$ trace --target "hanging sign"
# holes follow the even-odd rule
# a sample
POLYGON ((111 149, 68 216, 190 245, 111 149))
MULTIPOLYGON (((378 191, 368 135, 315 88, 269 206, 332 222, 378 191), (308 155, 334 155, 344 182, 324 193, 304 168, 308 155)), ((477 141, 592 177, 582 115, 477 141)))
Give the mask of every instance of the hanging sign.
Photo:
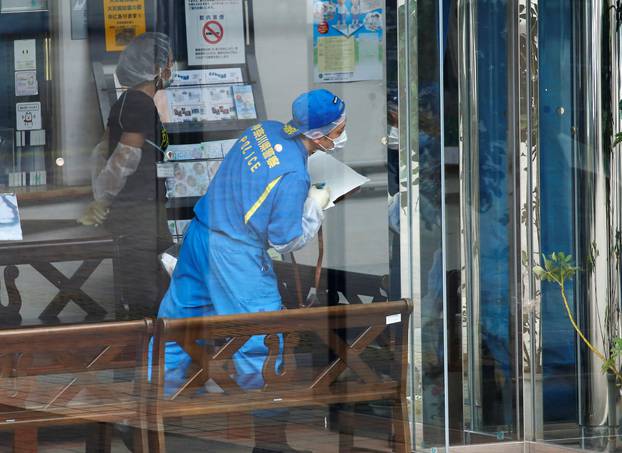
POLYGON ((192 66, 199 65, 245 64, 245 42, 243 4, 241 0, 185 0, 185 7, 188 53, 188 64, 192 66))
POLYGON ((384 32, 384 8, 382 0, 337 0, 336 2, 328 0, 313 0, 313 11, 314 81, 318 83, 337 82, 349 82, 367 80, 382 80, 384 76, 383 36, 384 32))
POLYGON ((146 32, 145 0, 104 0, 104 10, 105 32, 106 51, 122 51, 133 38, 146 32))
POLYGON ((41 106, 41 102, 25 102, 25 103, 16 103, 16 130, 37 130, 42 128, 41 106))
POLYGON ((14 40, 14 67, 15 71, 30 70, 36 70, 36 39, 28 39, 26 40, 14 40))

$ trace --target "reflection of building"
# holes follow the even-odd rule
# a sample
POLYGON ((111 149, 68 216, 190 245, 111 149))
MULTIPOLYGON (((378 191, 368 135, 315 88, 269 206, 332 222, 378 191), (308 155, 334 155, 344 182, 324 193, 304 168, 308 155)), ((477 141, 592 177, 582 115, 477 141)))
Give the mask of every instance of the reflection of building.
MULTIPOLYGON (((579 269, 575 278, 565 282, 565 295, 574 318, 593 346, 606 356, 620 334, 620 278, 618 258, 620 219, 619 179, 622 166, 612 139, 619 130, 620 70, 619 18, 602 2, 534 3, 442 1, 416 11, 416 23, 406 10, 402 31, 416 34, 419 43, 409 56, 417 62, 418 118, 399 121, 402 128, 410 124, 410 140, 419 154, 402 157, 401 166, 409 166, 411 157, 418 172, 410 175, 416 219, 413 242, 417 276, 414 291, 422 296, 419 352, 423 369, 421 399, 422 446, 520 440, 565 439, 566 444, 589 449, 614 448, 614 440, 599 437, 617 423, 619 401, 601 368, 600 356, 589 351, 572 326, 557 285, 537 280, 531 268, 555 251, 570 254, 579 269), (444 283, 435 302, 430 298, 429 263, 438 263, 440 249, 444 283), (425 209, 428 193, 439 193, 440 200, 431 212, 442 214, 441 228, 431 233, 425 209), (441 126, 430 158, 426 114, 432 110, 436 124, 441 126), (460 273, 459 292, 455 292, 455 271, 460 273), (426 97, 437 112, 420 103, 426 97), (458 148, 461 158, 454 160, 451 153, 458 148), (443 155, 444 167, 433 157, 443 155), (430 98, 430 86, 438 88, 430 98)), ((413 84, 400 87, 413 93, 413 84)))

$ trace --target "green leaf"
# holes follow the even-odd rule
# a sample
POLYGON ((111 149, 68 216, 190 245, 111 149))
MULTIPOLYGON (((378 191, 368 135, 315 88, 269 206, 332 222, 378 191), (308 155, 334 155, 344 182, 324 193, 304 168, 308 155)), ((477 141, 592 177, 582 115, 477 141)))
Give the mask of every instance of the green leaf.
POLYGON ((536 277, 536 278, 540 279, 546 274, 546 270, 540 266, 538 265, 537 265, 532 268, 533 272, 536 277))

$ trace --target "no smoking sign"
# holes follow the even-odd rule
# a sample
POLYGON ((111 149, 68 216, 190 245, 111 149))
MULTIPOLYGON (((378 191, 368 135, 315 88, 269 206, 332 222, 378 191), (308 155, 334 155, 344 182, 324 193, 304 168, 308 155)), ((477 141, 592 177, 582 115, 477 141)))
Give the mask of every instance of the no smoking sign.
POLYGON ((215 20, 210 20, 205 23, 203 27, 203 37, 208 44, 215 44, 219 43, 222 39, 224 34, 224 29, 221 23, 215 20))

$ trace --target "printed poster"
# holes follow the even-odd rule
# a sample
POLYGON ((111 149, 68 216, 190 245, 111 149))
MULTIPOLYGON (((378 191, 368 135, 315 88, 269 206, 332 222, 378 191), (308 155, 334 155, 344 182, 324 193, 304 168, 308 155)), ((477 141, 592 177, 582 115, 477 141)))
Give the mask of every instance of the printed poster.
POLYGON ((243 0, 185 0, 185 8, 188 54, 188 62, 189 66, 204 65, 245 64, 245 38, 243 4, 243 0))
POLYGON ((18 13, 28 12, 43 11, 48 10, 48 0, 30 0, 26 1, 22 0, 0 0, 0 13, 4 14, 7 13, 18 13))
POLYGON ((167 197, 169 198, 202 197, 206 192, 212 177, 215 173, 214 168, 219 168, 213 164, 219 161, 210 162, 206 161, 199 161, 197 162, 178 162, 174 164, 174 175, 166 179, 167 197))
POLYGON ((14 40, 14 67, 15 71, 30 70, 36 70, 36 39, 29 39, 27 40, 14 40))
POLYGON ((235 85, 232 87, 237 117, 239 120, 248 119, 253 119, 257 118, 253 93, 251 85, 235 85))
POLYGON ((16 118, 17 130, 37 130, 42 128, 41 106, 41 102, 25 102, 16 104, 16 118))
POLYGON ((217 84, 242 83, 243 79, 241 69, 242 68, 223 68, 191 70, 184 70, 176 71, 173 79, 172 87, 183 86, 191 86, 217 84))
POLYGON ((19 97, 20 96, 31 96, 38 95, 38 83, 37 78, 36 71, 19 71, 15 73, 15 95, 19 97))
POLYGON ((237 119, 234 101, 232 93, 232 88, 229 86, 222 86, 220 87, 208 88, 204 90, 205 96, 205 101, 207 108, 207 117, 208 121, 231 120, 237 119))
POLYGON ((347 82, 367 80, 382 80, 384 75, 383 70, 383 54, 384 12, 382 0, 314 0, 313 18, 314 78, 316 83, 337 82, 347 82))
POLYGON ((134 37, 143 34, 146 30, 145 0, 104 0, 105 39, 106 47, 106 51, 110 52, 115 51, 122 51, 134 37))
POLYGON ((20 219, 16 195, 11 193, 9 194, 5 193, 0 195, 0 241, 17 241, 23 239, 22 234, 20 219))

